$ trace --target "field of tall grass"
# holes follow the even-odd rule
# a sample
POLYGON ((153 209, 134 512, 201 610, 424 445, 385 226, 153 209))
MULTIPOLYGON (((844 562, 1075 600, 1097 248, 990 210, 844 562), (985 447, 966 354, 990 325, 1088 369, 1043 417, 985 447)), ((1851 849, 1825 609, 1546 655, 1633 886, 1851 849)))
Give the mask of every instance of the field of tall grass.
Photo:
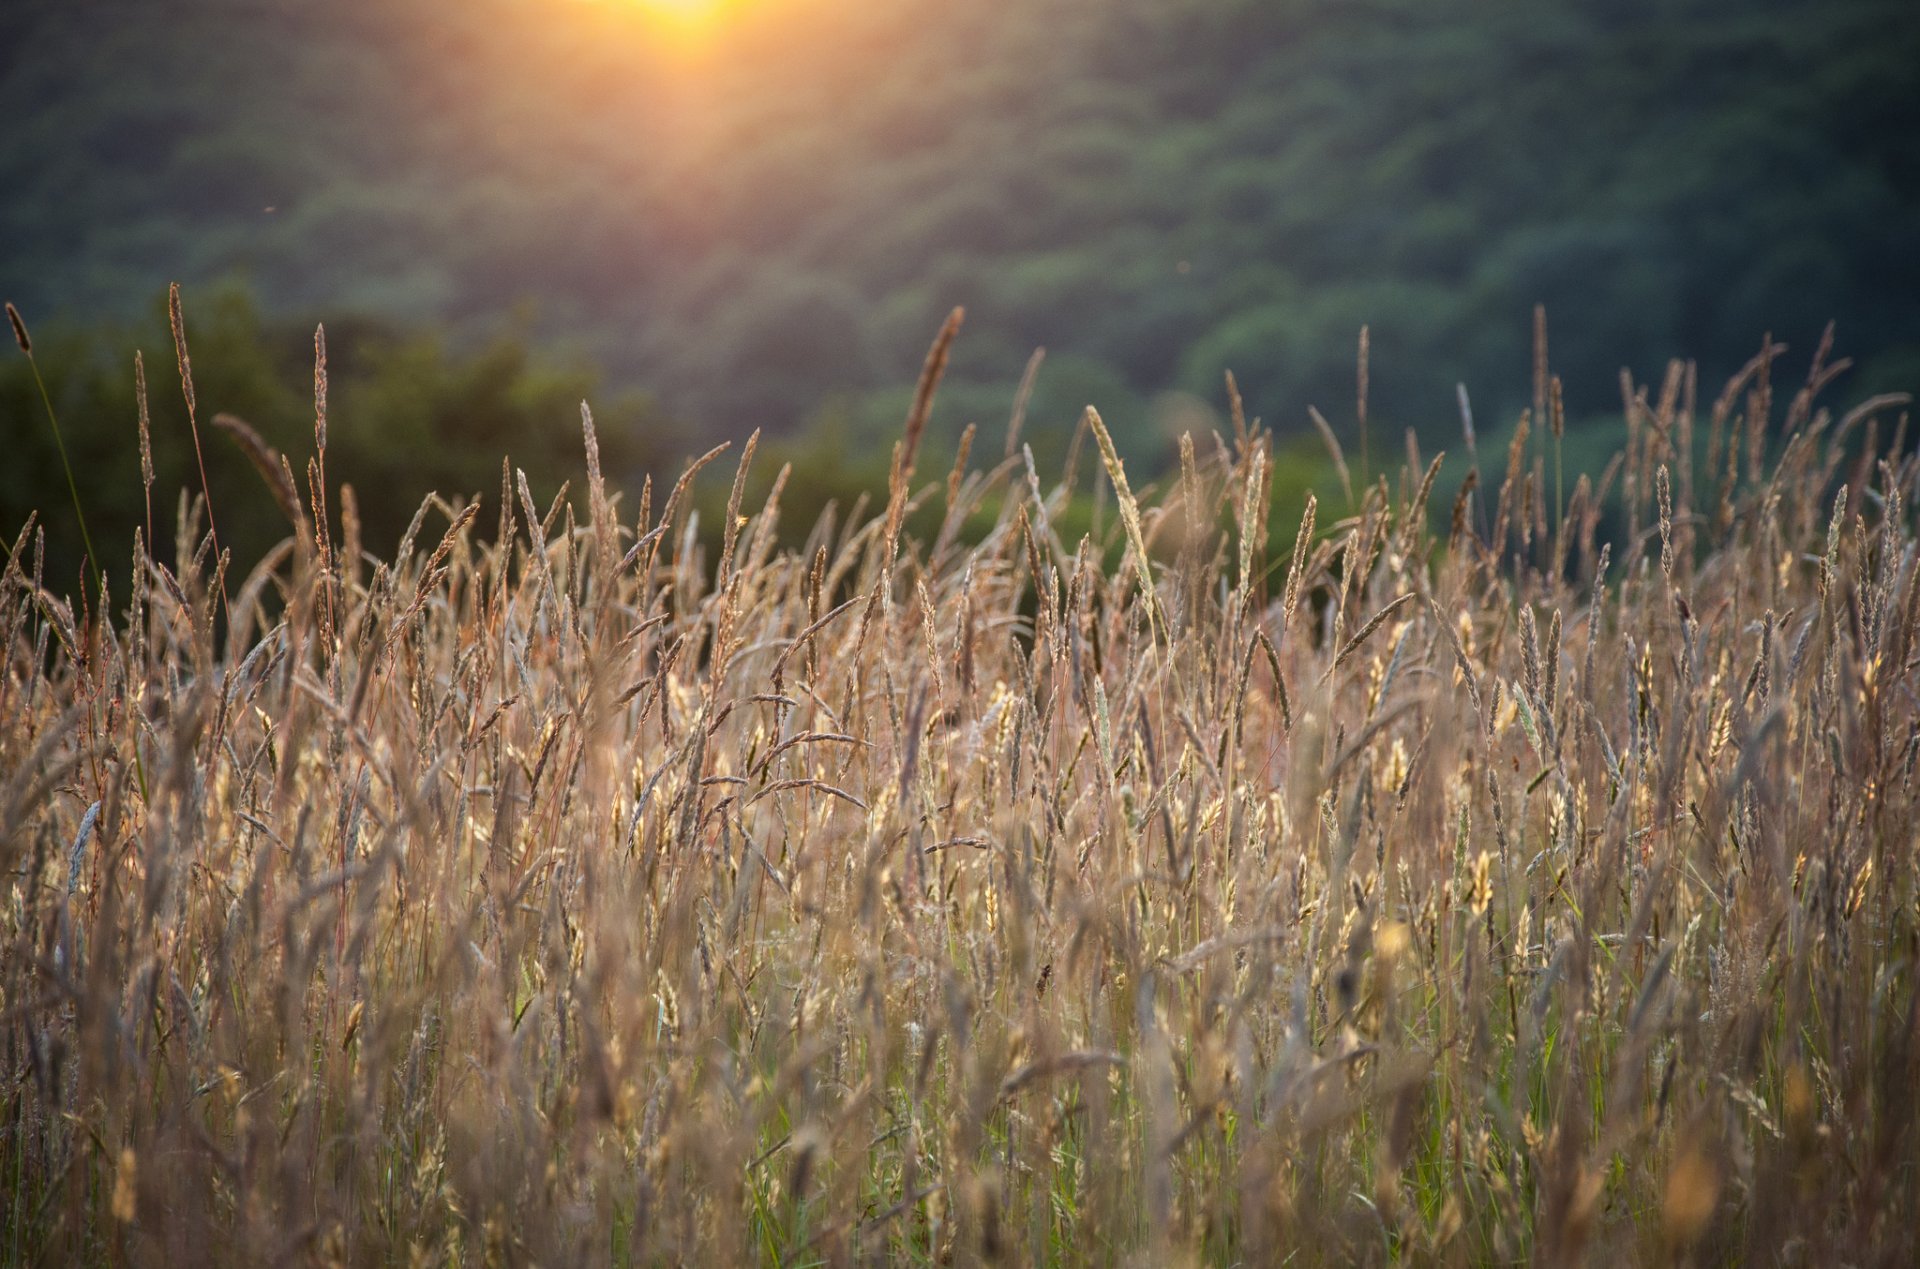
POLYGON ((1672 1263, 1909 1264, 1920 1213, 1920 903, 1916 859, 1920 591, 1903 400, 1827 408, 1838 364, 1823 345, 1802 377, 1770 345, 1723 392, 1699 392, 1687 366, 1624 390, 1618 457, 1601 473, 1560 472, 1559 388, 1544 365, 1508 453, 1478 454, 1461 495, 1435 494, 1437 457, 1382 442, 1297 523, 1270 525, 1273 434, 1234 408, 1231 435, 1191 436, 1165 480, 1134 486, 1091 408, 1064 476, 1033 470, 1013 421, 934 473, 915 461, 955 323, 935 343, 885 490, 819 521, 798 551, 777 547, 778 495, 744 506, 755 445, 699 460, 675 483, 622 498, 604 484, 588 417, 580 488, 545 503, 505 468, 499 503, 430 497, 399 544, 363 542, 350 492, 327 482, 324 363, 311 459, 285 461, 238 420, 222 421, 277 492, 290 535, 262 560, 230 560, 215 545, 220 489, 178 497, 173 568, 139 540, 78 589, 40 576, 42 534, 71 532, 63 489, 10 547, 0 585, 0 1260, 7 1264, 1672 1263), (732 480, 718 557, 701 550, 694 486, 732 480), (1103 509, 1092 536, 1063 541, 1053 518, 1074 490, 1098 486, 1103 509))

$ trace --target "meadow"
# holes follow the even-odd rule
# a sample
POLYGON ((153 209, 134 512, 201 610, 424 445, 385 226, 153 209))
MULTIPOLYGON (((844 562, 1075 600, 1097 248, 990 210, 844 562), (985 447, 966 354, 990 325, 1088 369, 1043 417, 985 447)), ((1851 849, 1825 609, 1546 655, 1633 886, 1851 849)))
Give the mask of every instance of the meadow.
POLYGON ((1182 442, 1177 469, 1134 485, 1097 410, 1083 414, 1063 472, 1035 468, 1020 418, 969 432, 951 469, 922 470, 921 443, 957 321, 930 352, 885 485, 780 546, 780 484, 748 506, 755 440, 623 494, 604 482, 590 413, 575 487, 541 500, 509 463, 496 501, 449 490, 424 502, 399 543, 365 541, 353 493, 328 479, 326 372, 317 359, 312 453, 282 457, 241 420, 192 417, 197 445, 241 445, 279 501, 287 536, 258 559, 219 548, 220 489, 148 490, 148 525, 76 585, 42 575, 44 538, 74 533, 64 488, 9 545, 0 591, 0 1260, 7 1264, 1678 1263, 1907 1264, 1920 1207, 1920 914, 1915 855, 1920 600, 1905 399, 1828 405, 1842 361, 1770 344, 1724 388, 1677 362, 1653 384, 1624 379, 1615 458, 1596 473, 1564 468, 1560 384, 1541 357, 1527 417, 1502 453, 1461 432, 1468 483, 1440 494, 1440 457, 1368 429, 1366 396, 1332 448, 1344 483, 1274 524, 1277 438, 1232 401, 1231 428, 1182 442), (694 508, 701 484, 731 489, 715 552, 694 508), (1061 509, 1090 492, 1093 532, 1062 535, 1061 509))

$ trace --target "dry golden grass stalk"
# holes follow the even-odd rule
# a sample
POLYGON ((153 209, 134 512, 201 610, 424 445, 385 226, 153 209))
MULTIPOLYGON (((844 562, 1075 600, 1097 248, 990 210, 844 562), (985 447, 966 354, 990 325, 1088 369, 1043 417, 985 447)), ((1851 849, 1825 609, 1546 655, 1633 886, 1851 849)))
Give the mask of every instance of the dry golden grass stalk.
POLYGON ((213 425, 231 437, 260 474, 283 514, 295 530, 304 536, 304 517, 299 502, 297 491, 281 455, 263 440, 253 427, 233 414, 222 412, 212 418, 213 425))
MULTIPOLYGON (((1690 512, 1676 451, 1688 390, 1635 410, 1626 454, 1541 530, 1539 463, 1512 452, 1492 555, 1458 500, 1449 535, 1415 450, 1397 486, 1375 480, 1353 516, 1318 528, 1316 506, 1275 504, 1264 433, 1184 449, 1163 496, 1130 484, 1114 438, 1091 411, 1086 422, 1120 513, 1071 545, 1057 540, 1070 487, 1014 463, 947 476, 948 516, 984 526, 974 539, 890 540, 905 530, 904 438, 886 507, 861 505, 806 535, 806 549, 775 550, 766 509, 740 534, 746 454, 735 472, 720 554, 703 559, 687 471, 612 568, 620 534, 584 415, 587 516, 504 469, 499 537, 484 540, 475 506, 423 505, 395 558, 361 581, 285 547, 246 563, 231 619, 218 621, 226 561, 183 501, 177 569, 144 557, 130 605, 91 634, 41 576, 36 528, 0 568, 0 1243, 10 1263, 1900 1263, 1920 1211, 1920 702, 1908 690, 1920 616, 1912 490, 1920 464, 1815 399, 1756 451, 1743 432, 1725 519, 1690 512), (1270 517, 1298 528, 1283 590, 1268 597, 1270 517), (1515 518, 1550 539, 1515 557, 1504 548, 1515 518), (450 525, 423 560, 412 547, 430 510, 450 525)), ((343 546, 356 555, 350 499, 308 466, 315 519, 340 495, 343 546)))

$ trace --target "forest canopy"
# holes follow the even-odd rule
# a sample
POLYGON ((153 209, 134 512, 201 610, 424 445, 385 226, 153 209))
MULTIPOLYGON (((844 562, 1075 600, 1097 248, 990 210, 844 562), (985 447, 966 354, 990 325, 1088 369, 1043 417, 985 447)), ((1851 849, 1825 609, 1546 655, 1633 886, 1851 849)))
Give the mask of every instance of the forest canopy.
MULTIPOLYGON (((1025 0, 1018 4, 761 0, 696 49, 655 38, 628 5, 581 0, 64 2, 27 0, 0 11, 0 289, 36 322, 140 324, 149 359, 169 350, 152 302, 169 282, 244 289, 279 339, 268 359, 297 363, 314 320, 376 320, 462 355, 510 338, 611 387, 650 395, 637 461, 684 450, 666 419, 701 437, 812 433, 854 445, 894 430, 927 339, 955 304, 969 312, 935 430, 1003 419, 1029 354, 1045 345, 1029 436, 1058 456, 1084 403, 1097 400, 1124 449, 1148 465, 1167 459, 1169 420, 1223 407, 1222 372, 1281 433, 1305 432, 1310 403, 1340 426, 1354 417, 1356 335, 1370 328, 1372 413, 1392 437, 1409 425, 1437 445, 1457 432, 1456 383, 1496 428, 1524 408, 1534 305, 1545 305, 1572 423, 1619 416, 1618 371, 1657 381, 1669 356, 1696 358, 1707 383, 1744 364, 1769 332, 1801 362, 1833 319, 1858 393, 1920 383, 1920 133, 1920 16, 1903 0, 1469 3, 1464 0, 1025 0)), ((124 439, 130 418, 73 417, 124 439)))

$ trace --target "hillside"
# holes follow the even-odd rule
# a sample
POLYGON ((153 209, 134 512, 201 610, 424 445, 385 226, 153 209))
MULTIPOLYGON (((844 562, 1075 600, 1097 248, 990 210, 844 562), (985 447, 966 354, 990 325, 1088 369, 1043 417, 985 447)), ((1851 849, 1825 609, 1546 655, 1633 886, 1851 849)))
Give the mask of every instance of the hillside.
POLYGON ((1087 399, 1106 401, 1121 443, 1144 458, 1163 456, 1151 402, 1173 388, 1217 402, 1220 371, 1235 369, 1254 408, 1293 430, 1312 401, 1338 420, 1351 411, 1357 329, 1372 325, 1377 414, 1433 432, 1448 426, 1457 380, 1497 419, 1524 405, 1530 312, 1545 302, 1575 418, 1613 408, 1620 365, 1652 379, 1671 353, 1699 358, 1710 380, 1742 364, 1769 330, 1805 356, 1829 317, 1860 362, 1860 390, 1920 381, 1920 117, 1920 12, 1899 0, 1470 4, 1462 0, 1032 0, 1016 5, 761 3, 710 48, 667 48, 620 5, 574 0, 90 3, 25 0, 0 15, 0 288, 38 320, 136 314, 168 282, 242 278, 270 314, 306 318, 352 312, 479 336, 524 318, 537 341, 580 354, 705 431, 790 430, 832 401, 856 428, 892 427, 926 335, 954 303, 969 307, 946 424, 1000 414, 1033 346, 1053 350, 1036 398, 1042 438, 1064 431, 1087 399))

